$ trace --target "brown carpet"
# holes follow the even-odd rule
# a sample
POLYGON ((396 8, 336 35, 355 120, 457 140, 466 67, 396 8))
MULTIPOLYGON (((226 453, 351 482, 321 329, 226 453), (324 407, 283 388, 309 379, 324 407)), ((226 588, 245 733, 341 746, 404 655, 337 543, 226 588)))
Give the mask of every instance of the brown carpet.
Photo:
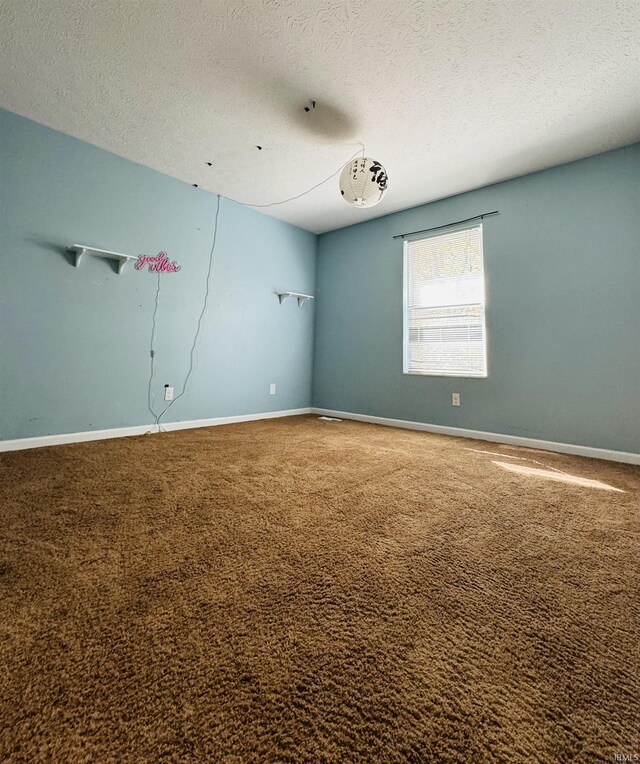
POLYGON ((2 456, 1 656, 0 697, 3 724, 0 757, 5 762, 536 762, 613 761, 615 755, 640 754, 638 702, 638 521, 640 468, 352 422, 323 422, 312 416, 16 452, 2 456), (565 482, 567 475, 604 484, 565 482))

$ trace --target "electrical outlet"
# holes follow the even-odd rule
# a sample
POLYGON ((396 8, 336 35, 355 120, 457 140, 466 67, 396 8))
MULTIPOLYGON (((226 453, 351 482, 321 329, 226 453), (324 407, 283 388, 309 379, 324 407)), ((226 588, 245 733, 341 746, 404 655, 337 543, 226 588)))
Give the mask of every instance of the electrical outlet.
POLYGON ((461 401, 460 394, 458 393, 452 393, 452 406, 459 406, 461 405, 461 401))
POLYGON ((269 393, 271 395, 275 395, 276 393, 276 383, 272 383, 270 384, 269 393))
POLYGON ((164 400, 167 401, 172 401, 174 398, 174 387, 168 386, 170 385, 165 385, 164 391, 165 389, 164 400))

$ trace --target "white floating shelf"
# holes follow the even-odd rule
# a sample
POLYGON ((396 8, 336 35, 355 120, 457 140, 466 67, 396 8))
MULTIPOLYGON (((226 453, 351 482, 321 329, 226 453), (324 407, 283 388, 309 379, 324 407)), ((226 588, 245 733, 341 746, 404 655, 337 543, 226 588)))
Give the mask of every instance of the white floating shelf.
POLYGON ((301 307, 306 301, 314 299, 314 296, 300 293, 290 292, 283 292, 277 294, 281 305, 288 297, 292 297, 296 298, 298 303, 298 307, 301 307))
POLYGON ((114 260, 118 262, 118 274, 120 274, 126 264, 130 261, 136 261, 139 257, 99 249, 85 245, 75 244, 69 247, 69 250, 75 252, 75 266, 78 267, 84 254, 114 260))

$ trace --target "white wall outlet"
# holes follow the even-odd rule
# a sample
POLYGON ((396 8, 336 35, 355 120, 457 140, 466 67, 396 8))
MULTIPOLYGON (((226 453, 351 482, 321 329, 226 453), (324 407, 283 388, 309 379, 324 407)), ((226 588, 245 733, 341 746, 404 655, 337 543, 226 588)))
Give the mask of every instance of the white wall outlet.
POLYGON ((276 393, 276 383, 271 383, 269 389, 269 394, 271 395, 275 395, 276 393))
POLYGON ((164 401, 172 401, 174 398, 174 387, 169 386, 165 385, 164 401))
POLYGON ((459 393, 452 393, 452 406, 460 406, 461 404, 461 398, 459 393))

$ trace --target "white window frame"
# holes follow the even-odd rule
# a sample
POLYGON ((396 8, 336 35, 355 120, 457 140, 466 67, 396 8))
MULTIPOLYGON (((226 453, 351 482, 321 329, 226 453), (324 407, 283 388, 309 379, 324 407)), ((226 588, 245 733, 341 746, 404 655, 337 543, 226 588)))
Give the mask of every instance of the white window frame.
POLYGON ((475 379, 486 379, 489 375, 489 366, 486 317, 487 310, 486 289, 486 277, 484 265, 484 236, 482 223, 452 227, 445 231, 435 232, 427 236, 414 236, 403 241, 403 374, 412 376, 441 377, 451 377, 475 379), (408 247, 411 242, 423 240, 474 228, 480 228, 480 260, 482 268, 483 300, 483 349, 485 361, 485 372, 478 374, 466 372, 431 372, 409 371, 409 301, 408 247))

